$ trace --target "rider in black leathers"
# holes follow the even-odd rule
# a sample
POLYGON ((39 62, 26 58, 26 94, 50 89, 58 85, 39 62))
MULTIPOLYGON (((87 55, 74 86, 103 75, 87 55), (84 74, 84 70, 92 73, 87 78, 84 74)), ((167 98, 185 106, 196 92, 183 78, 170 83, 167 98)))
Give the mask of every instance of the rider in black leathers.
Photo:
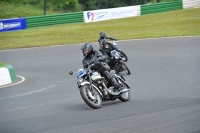
POLYGON ((116 40, 118 40, 112 37, 107 36, 105 33, 106 32, 101 31, 103 32, 100 32, 100 36, 98 40, 100 47, 101 49, 103 46, 102 41, 105 39, 116 40))
POLYGON ((100 51, 93 50, 93 46, 89 43, 85 43, 82 47, 81 49, 83 53, 84 57, 83 61, 82 62, 82 63, 84 67, 85 68, 86 68, 93 63, 96 64, 90 69, 100 72, 105 78, 109 79, 108 80, 111 84, 116 90, 119 89, 120 85, 115 79, 115 78, 110 75, 110 68, 107 64, 107 63, 103 62, 107 59, 107 56, 103 55, 100 51))
POLYGON ((108 63, 111 68, 112 70, 114 66, 114 59, 113 61, 112 56, 110 52, 113 50, 117 50, 115 51, 120 52, 120 50, 115 46, 111 43, 109 43, 105 38, 102 42, 103 47, 98 50, 101 52, 102 52, 102 54, 107 56, 108 57, 109 57, 108 61, 109 59, 108 63))

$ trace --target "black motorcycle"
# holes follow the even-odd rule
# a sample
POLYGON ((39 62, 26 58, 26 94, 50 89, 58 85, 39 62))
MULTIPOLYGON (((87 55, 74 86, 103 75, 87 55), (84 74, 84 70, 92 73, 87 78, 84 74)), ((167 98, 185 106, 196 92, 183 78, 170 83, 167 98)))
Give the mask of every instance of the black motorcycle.
MULTIPOLYGON (((120 50, 121 58, 122 60, 126 62, 127 60, 128 62, 128 58, 126 54, 120 49, 118 50, 120 50)), ((114 41, 112 42, 114 46, 118 48, 118 44, 117 41, 114 41)))
MULTIPOLYGON (((110 84, 108 81, 108 80, 101 76, 99 72, 93 71, 90 68, 95 64, 91 64, 87 69, 79 69, 77 75, 78 80, 77 84, 79 89, 80 89, 80 94, 85 103, 92 108, 96 109, 101 108, 102 104, 102 102, 107 101, 112 101, 116 99, 118 99, 122 101, 123 102, 129 101, 130 99, 130 88, 126 83, 124 77, 122 76, 117 75, 113 69, 110 73, 117 81, 121 86, 119 90, 116 91, 110 84)), ((72 75, 73 73, 72 71, 68 74, 72 75)))
POLYGON ((114 50, 110 52, 111 56, 112 56, 108 63, 110 65, 111 69, 115 70, 117 72, 115 73, 123 72, 123 70, 126 74, 130 75, 131 73, 128 67, 125 63, 123 59, 123 58, 122 54, 118 52, 115 50, 114 50))

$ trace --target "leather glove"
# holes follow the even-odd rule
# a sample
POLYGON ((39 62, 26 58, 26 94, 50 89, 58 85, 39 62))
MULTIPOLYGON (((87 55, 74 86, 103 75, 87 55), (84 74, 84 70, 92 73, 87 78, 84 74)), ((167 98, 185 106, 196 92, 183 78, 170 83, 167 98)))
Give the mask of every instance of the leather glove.
POLYGON ((84 68, 88 68, 88 66, 90 65, 86 64, 85 63, 84 68))

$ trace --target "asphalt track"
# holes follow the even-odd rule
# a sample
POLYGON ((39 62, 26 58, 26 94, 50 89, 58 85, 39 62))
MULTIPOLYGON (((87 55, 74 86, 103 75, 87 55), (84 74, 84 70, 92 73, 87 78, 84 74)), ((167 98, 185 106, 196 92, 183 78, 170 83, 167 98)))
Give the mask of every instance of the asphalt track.
MULTIPOLYGON (((85 104, 79 93, 76 82, 76 76, 71 76, 67 73, 71 70, 76 71, 81 68, 82 54, 80 50, 82 45, 70 45, 50 47, 33 48, 13 50, 4 50, 0 51, 0 61, 6 62, 14 66, 16 74, 25 78, 25 82, 12 86, 0 88, 0 133, 33 133, 37 132, 42 133, 133 133, 200 133, 200 37, 182 37, 180 38, 169 38, 151 39, 124 41, 119 41, 119 46, 129 57, 127 64, 132 72, 130 76, 124 75, 127 82, 131 88, 131 100, 124 103, 118 100, 104 103, 101 109, 94 110, 85 104)), ((94 48, 98 48, 97 43, 93 43, 94 48)))

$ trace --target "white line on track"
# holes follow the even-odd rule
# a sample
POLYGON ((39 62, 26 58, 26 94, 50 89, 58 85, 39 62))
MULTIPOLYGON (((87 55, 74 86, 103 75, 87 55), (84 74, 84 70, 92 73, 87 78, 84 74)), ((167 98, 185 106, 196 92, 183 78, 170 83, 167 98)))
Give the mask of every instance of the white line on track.
POLYGON ((74 98, 64 99, 57 101, 51 102, 47 102, 40 104, 29 106, 22 107, 13 109, 11 109, 1 112, 0 113, 3 113, 15 111, 19 111, 29 109, 38 107, 43 106, 41 107, 48 106, 52 106, 53 104, 64 103, 65 103, 70 100, 81 99, 81 97, 76 97, 74 98))
POLYGON ((25 93, 20 94, 7 97, 3 98, 0 98, 0 102, 2 100, 13 98, 24 96, 36 93, 42 92, 48 89, 56 87, 55 85, 51 85, 45 88, 40 89, 38 90, 25 93))
POLYGON ((10 86, 16 85, 21 83, 25 81, 25 78, 21 76, 17 75, 16 76, 22 79, 19 81, 19 82, 6 85, 0 87, 0 88, 4 88, 10 86))

